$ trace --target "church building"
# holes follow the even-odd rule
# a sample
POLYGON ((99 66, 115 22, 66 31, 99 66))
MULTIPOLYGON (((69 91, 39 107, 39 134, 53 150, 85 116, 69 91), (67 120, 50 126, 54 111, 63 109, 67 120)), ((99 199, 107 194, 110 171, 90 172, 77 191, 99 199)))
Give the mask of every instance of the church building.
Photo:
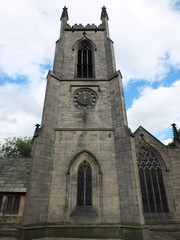
MULTIPOLYGON (((108 24, 108 15, 105 7, 102 8, 100 25, 89 24, 85 26, 76 24, 71 27, 68 23, 68 10, 64 6, 61 18, 61 25, 60 36, 56 43, 56 47, 53 68, 48 74, 42 121, 40 127, 38 126, 33 140, 31 165, 27 189, 23 194, 23 210, 20 217, 18 230, 20 239, 30 239, 40 237, 55 237, 109 238, 129 240, 150 240, 150 230, 173 231, 180 228, 180 137, 175 124, 173 124, 174 146, 168 148, 141 126, 133 134, 128 127, 121 73, 116 67, 114 53, 113 42, 110 38, 108 24)), ((0 219, 2 222, 4 214, 1 205, 0 219)), ((4 207, 8 205, 4 197, 4 207)), ((3 197, 3 187, 1 191, 3 197)))

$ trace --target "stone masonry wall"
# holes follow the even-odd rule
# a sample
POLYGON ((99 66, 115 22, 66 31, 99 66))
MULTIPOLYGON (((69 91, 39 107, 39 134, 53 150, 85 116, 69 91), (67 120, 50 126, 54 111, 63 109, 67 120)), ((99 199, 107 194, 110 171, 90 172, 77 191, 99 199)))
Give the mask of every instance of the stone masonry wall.
MULTIPOLYGON (((82 38, 83 38, 83 32, 85 31, 74 31, 73 33, 70 31, 65 31, 63 35, 63 38, 57 42, 54 69, 55 76, 61 79, 67 79, 72 80, 75 78, 76 72, 76 60, 77 56, 76 47, 73 51, 73 48, 76 42, 82 38)), ((99 31, 97 32, 93 31, 89 31, 87 32, 86 33, 86 37, 94 43, 96 47, 96 49, 94 52, 94 58, 95 76, 96 80, 101 79, 107 79, 107 67, 106 58, 104 37, 104 31, 99 31)))
POLYGON ((131 133, 127 126, 127 121, 126 117, 124 100, 123 91, 122 87, 120 87, 122 83, 119 75, 111 81, 110 87, 111 85, 111 98, 112 114, 113 126, 115 129, 115 148, 117 165, 117 169, 119 189, 120 206, 121 218, 121 222, 126 223, 132 223, 143 224, 144 220, 142 212, 141 198, 140 193, 140 188, 136 162, 135 147, 134 141, 131 136, 131 133))

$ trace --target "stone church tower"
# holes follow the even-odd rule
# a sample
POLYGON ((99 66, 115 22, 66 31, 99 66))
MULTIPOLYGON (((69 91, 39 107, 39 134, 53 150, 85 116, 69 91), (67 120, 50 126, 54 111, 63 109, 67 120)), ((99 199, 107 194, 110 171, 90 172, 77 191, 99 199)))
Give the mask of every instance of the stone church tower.
POLYGON ((109 36, 107 8, 102 7, 101 18, 102 23, 98 26, 92 25, 79 25, 69 26, 68 21, 68 10, 64 7, 61 18, 61 26, 60 37, 56 43, 53 71, 49 71, 47 79, 47 86, 41 127, 37 132, 33 147, 33 157, 27 195, 27 198, 21 230, 21 236, 28 238, 43 236, 79 237, 138 239, 148 239, 148 231, 144 224, 144 217, 142 211, 142 205, 134 139, 127 123, 121 72, 116 70, 113 43, 109 36))

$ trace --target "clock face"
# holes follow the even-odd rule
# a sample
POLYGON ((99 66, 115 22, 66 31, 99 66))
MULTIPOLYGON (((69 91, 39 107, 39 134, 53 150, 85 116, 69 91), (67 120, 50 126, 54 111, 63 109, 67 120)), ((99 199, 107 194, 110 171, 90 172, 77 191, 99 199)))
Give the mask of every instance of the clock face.
POLYGON ((94 106, 97 98, 96 92, 91 89, 85 88, 83 89, 78 89, 75 93, 74 98, 74 102, 77 107, 84 109, 90 108, 90 107, 94 106))

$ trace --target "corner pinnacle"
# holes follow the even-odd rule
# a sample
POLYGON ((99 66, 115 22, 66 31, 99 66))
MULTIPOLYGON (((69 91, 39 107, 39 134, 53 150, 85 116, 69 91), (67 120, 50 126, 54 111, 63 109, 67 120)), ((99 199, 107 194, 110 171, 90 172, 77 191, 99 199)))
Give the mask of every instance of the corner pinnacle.
POLYGON ((64 6, 62 14, 60 20, 61 20, 66 17, 67 19, 68 20, 69 20, 68 13, 67 9, 69 9, 65 7, 67 6, 64 6))
POLYGON ((104 6, 102 7, 101 18, 99 19, 103 20, 101 19, 107 18, 107 20, 109 20, 108 13, 107 15, 106 7, 104 6))

